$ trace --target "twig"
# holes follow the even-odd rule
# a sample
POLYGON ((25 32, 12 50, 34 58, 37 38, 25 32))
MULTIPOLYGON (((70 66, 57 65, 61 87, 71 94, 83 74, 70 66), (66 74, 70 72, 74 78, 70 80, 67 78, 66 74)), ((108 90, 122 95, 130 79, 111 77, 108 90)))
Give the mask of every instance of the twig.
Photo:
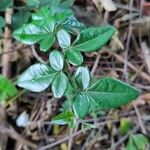
POLYGON ((44 64, 47 64, 47 62, 42 59, 37 53, 35 49, 34 45, 31 45, 31 49, 34 57, 40 62, 44 64))
POLYGON ((147 134, 145 127, 143 123, 141 115, 136 105, 133 103, 133 106, 137 115, 139 123, 140 126, 143 133, 143 134, 147 134))
MULTIPOLYGON (((127 68, 128 70, 128 65, 127 64, 128 60, 129 46, 131 38, 132 30, 132 26, 131 22, 132 18, 130 17, 129 20, 129 29, 127 39, 127 41, 125 53, 124 69, 124 73, 126 81, 128 81, 128 71, 127 68)), ((133 0, 130 0, 130 15, 131 17, 132 15, 132 10, 131 9, 133 5, 133 0)))
MULTIPOLYGON (((136 72, 138 72, 141 77, 146 80, 150 82, 150 76, 144 72, 139 71, 139 69, 135 67, 132 63, 128 62, 127 63, 127 64, 130 68, 136 72)), ((123 63, 125 62, 123 61, 125 61, 123 57, 122 57, 117 54, 113 54, 117 60, 123 63)))
POLYGON ((74 130, 73 129, 72 127, 70 130, 70 136, 68 144, 68 150, 71 150, 72 146, 73 137, 72 139, 71 135, 72 135, 74 130))
MULTIPOLYGON (((7 77, 9 78, 11 75, 11 71, 10 73, 11 69, 11 64, 8 60, 12 59, 10 57, 10 55, 3 55, 2 60, 3 67, 2 70, 2 74, 7 77)), ((4 38, 3 43, 4 49, 3 47, 3 52, 8 52, 11 47, 11 43, 12 45, 11 41, 10 36, 11 38, 11 32, 8 26, 6 26, 4 32, 4 38)), ((12 16, 13 12, 13 9, 9 8, 7 8, 5 14, 5 20, 6 24, 11 25, 12 16)))
POLYGON ((146 42, 142 42, 141 47, 142 45, 142 50, 145 60, 144 58, 147 68, 149 75, 150 73, 150 48, 149 50, 148 46, 146 42))
MULTIPOLYGON (((63 138, 64 139, 61 139, 53 143, 42 147, 37 150, 44 150, 49 149, 55 146, 60 144, 61 143, 62 143, 66 141, 70 139, 68 138, 72 138, 82 133, 83 133, 83 130, 80 130, 71 135, 63 138)), ((104 125, 110 122, 110 123, 114 123, 120 121, 117 119, 115 120, 111 120, 107 121, 94 124, 97 128, 98 127, 102 125, 104 125)), ((85 128, 87 129, 84 129, 84 133, 86 131, 92 129, 90 128, 85 128)))
POLYGON ((36 147, 38 146, 34 144, 29 141, 28 141, 25 139, 20 135, 10 126, 8 128, 4 126, 0 126, 0 133, 8 135, 12 138, 15 139, 15 140, 20 142, 23 143, 23 144, 28 146, 34 149, 38 148, 36 147))
POLYGON ((100 54, 98 53, 95 61, 93 67, 91 71, 91 75, 94 75, 95 72, 99 62, 100 56, 100 54))

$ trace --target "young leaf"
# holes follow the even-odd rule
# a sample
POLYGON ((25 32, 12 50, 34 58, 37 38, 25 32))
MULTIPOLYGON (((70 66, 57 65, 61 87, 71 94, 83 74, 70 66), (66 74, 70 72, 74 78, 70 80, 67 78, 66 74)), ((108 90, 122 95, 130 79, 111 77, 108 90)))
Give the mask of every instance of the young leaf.
POLYGON ((126 150, 145 150, 148 143, 148 140, 144 135, 140 134, 134 134, 136 135, 131 135, 129 138, 126 148, 126 150))
POLYGON ((75 75, 76 80, 79 86, 80 85, 82 84, 82 86, 81 86, 83 89, 84 90, 89 86, 90 80, 90 75, 89 71, 87 67, 79 67, 76 72, 75 75))
POLYGON ((49 34, 48 36, 41 40, 40 43, 40 50, 45 52, 52 46, 55 41, 55 37, 52 35, 50 36, 49 34))
POLYGON ((97 50, 104 46, 111 38, 112 36, 115 32, 116 31, 114 27, 110 26, 105 26, 103 27, 93 27, 82 30, 75 41, 73 45, 73 49, 77 49, 81 51, 89 52, 97 50))
POLYGON ((40 92, 46 89, 51 83, 55 77, 58 73, 59 72, 57 72, 51 68, 46 65, 42 64, 35 64, 31 66, 30 66, 19 78, 17 82, 18 86, 19 86, 28 90, 35 92, 40 92))
POLYGON ((17 90, 10 80, 8 80, 8 79, 1 75, 0 76, 0 103, 5 101, 8 97, 12 97, 16 95, 17 94, 17 90))
POLYGON ((55 21, 52 14, 51 13, 51 9, 46 8, 48 7, 43 7, 36 13, 32 14, 32 23, 36 25, 37 26, 38 26, 50 33, 51 32, 53 32, 55 27, 56 22, 55 21))
POLYGON ((128 133, 128 132, 132 125, 131 119, 129 118, 122 118, 120 122, 120 125, 119 130, 121 134, 125 134, 128 133))
POLYGON ((13 37, 19 41, 24 42, 22 43, 30 45, 35 43, 39 41, 47 36, 48 36, 49 33, 46 31, 38 27, 33 24, 27 24, 29 25, 24 25, 20 28, 14 31, 13 36, 13 37))
POLYGON ((139 95, 138 91, 129 85, 118 80, 111 78, 108 77, 97 80, 94 84, 93 84, 85 91, 82 92, 76 96, 74 101, 73 108, 76 115, 80 118, 82 118, 90 112, 97 108, 101 108, 106 109, 115 108, 127 103, 137 98, 139 95))
POLYGON ((60 72, 55 78, 53 82, 52 83, 52 91, 54 95, 54 97, 59 98, 61 98, 64 94, 67 88, 68 83, 68 79, 66 75, 62 72, 60 72))
POLYGON ((63 29, 62 29, 57 32, 57 36, 58 42, 61 48, 65 48, 64 49, 69 47, 71 43, 71 37, 69 33, 63 29))
POLYGON ((74 114, 70 111, 66 111, 68 112, 64 112, 56 116, 52 119, 52 123, 56 124, 63 125, 67 124, 73 120, 74 116, 74 114))
POLYGON ((143 150, 145 150, 148 143, 149 143, 148 140, 144 135, 140 134, 136 134, 132 136, 134 143, 138 149, 143 150))
POLYGON ((62 70, 64 66, 64 58, 62 54, 60 54, 62 53, 57 50, 55 50, 51 52, 49 56, 49 60, 52 67, 53 68, 58 71, 62 70))
POLYGON ((83 57, 81 53, 77 50, 73 49, 75 50, 67 50, 66 52, 67 60, 73 65, 77 65, 75 66, 81 65, 83 61, 83 57))

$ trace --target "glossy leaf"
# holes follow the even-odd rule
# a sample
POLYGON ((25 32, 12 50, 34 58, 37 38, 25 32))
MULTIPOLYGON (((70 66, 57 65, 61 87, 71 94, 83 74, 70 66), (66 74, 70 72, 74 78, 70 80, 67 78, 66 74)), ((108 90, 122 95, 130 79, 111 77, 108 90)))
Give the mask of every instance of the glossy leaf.
POLYGON ((79 67, 76 72, 75 75, 76 80, 79 86, 80 84, 83 89, 84 90, 89 86, 90 80, 90 75, 89 71, 87 67, 79 67))
POLYGON ((77 66, 82 64, 83 62, 83 57, 81 53, 77 50, 73 49, 75 50, 67 50, 66 53, 67 59, 72 65, 76 65, 77 66))
POLYGON ((13 29, 16 29, 20 27, 24 24, 27 24, 31 16, 31 13, 29 11, 21 10, 19 12, 15 13, 12 17, 12 23, 13 29))
POLYGON ((33 24, 27 24, 29 25, 24 25, 24 26, 14 31, 13 36, 13 37, 19 41, 24 42, 22 43, 26 44, 30 45, 35 43, 46 37, 48 34, 48 32, 38 27, 33 24))
POLYGON ((12 0, 0 0, 0 11, 4 11, 4 10, 12 5, 12 0))
POLYGON ((53 82, 52 83, 52 90, 54 97, 59 98, 61 98, 64 94, 67 88, 68 84, 68 79, 66 75, 62 72, 60 72, 55 78, 53 82))
POLYGON ((5 76, 0 75, 0 103, 3 103, 6 99, 7 101, 7 98, 15 96, 17 94, 17 90, 11 81, 4 77, 5 76))
POLYGON ((63 7, 67 7, 67 8, 72 6, 74 2, 74 0, 63 0, 65 1, 61 2, 60 6, 63 7))
POLYGON ((19 77, 19 78, 17 82, 18 86, 19 86, 28 90, 35 92, 40 92, 46 89, 51 83, 58 73, 54 70, 46 65, 42 64, 35 64, 31 66, 19 77))
POLYGON ((70 111, 66 111, 68 112, 64 112, 56 116, 52 119, 52 123, 56 124, 63 125, 67 124, 73 120, 74 116, 74 114, 70 111))
POLYGON ((53 32, 55 27, 56 22, 55 21, 51 13, 51 9, 46 8, 48 7, 44 7, 42 8, 36 13, 32 14, 32 23, 39 27, 41 27, 41 28, 49 33, 53 32))
POLYGON ((66 21, 64 24, 65 27, 72 28, 82 29, 86 27, 83 23, 79 22, 75 17, 76 16, 70 16, 66 21))
POLYGON ((75 41, 73 45, 73 48, 77 49, 81 51, 89 52, 97 50, 104 46, 111 38, 112 36, 115 32, 116 31, 114 27, 110 26, 105 26, 103 27, 93 27, 82 30, 75 41))
POLYGON ((119 107, 132 101, 133 100, 134 100, 139 96, 139 92, 136 89, 129 85, 123 82, 113 78, 107 77, 100 79, 95 82, 88 90, 88 91, 92 91, 97 92, 100 94, 102 107, 107 109, 112 108, 114 108, 119 107))
POLYGON ((52 34, 50 37, 50 35, 46 37, 40 41, 40 50, 45 52, 52 46, 55 41, 55 38, 52 34))
POLYGON ((76 115, 80 118, 82 118, 90 112, 97 108, 107 109, 114 108, 121 106, 128 103, 133 100, 137 98, 139 95, 138 91, 129 85, 118 80, 111 78, 107 77, 98 80, 93 84, 85 91, 82 92, 76 96, 74 102, 73 107, 76 115))
POLYGON ((88 93, 81 93, 77 95, 74 99, 73 108, 74 112, 77 117, 82 118, 86 116, 90 112, 101 106, 101 102, 100 99, 97 94, 93 93, 90 93, 86 92, 88 93))
POLYGON ((40 7, 47 6, 58 6, 60 2, 60 0, 27 0, 27 5, 31 7, 42 8, 40 7))
POLYGON ((52 67, 53 68, 58 71, 62 70, 64 66, 64 58, 62 54, 60 54, 62 53, 57 50, 55 50, 51 52, 49 56, 49 60, 52 67))
POLYGON ((58 42, 61 48, 65 48, 64 49, 69 47, 71 43, 71 38, 70 34, 63 29, 62 29, 57 32, 57 36, 58 42))

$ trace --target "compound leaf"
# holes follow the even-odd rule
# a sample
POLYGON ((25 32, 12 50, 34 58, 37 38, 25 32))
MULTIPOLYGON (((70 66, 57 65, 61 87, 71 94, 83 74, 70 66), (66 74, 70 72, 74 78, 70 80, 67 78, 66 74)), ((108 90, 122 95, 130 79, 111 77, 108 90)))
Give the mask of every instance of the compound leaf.
POLYGON ((135 99, 139 96, 139 92, 135 89, 129 85, 118 80, 111 78, 107 77, 98 80, 88 88, 87 89, 76 96, 74 101, 73 108, 75 112, 76 115, 80 118, 82 118, 90 112, 97 108, 107 109, 114 108, 124 105, 135 99))
POLYGON ((30 66, 19 78, 17 82, 17 85, 28 90, 35 92, 40 92, 46 89, 51 83, 57 74, 58 74, 55 70, 51 68, 46 65, 42 64, 35 64, 31 66, 30 66))

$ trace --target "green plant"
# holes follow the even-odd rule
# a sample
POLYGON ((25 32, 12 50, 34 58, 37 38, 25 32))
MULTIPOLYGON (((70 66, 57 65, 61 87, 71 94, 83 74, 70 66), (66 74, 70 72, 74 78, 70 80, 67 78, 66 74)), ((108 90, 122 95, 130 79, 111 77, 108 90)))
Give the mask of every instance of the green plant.
POLYGON ((9 98, 13 97, 17 95, 17 90, 10 80, 9 80, 3 76, 1 74, 0 76, 0 104, 5 104, 8 99, 9 98))
POLYGON ((142 134, 133 134, 135 135, 130 135, 130 137, 129 138, 126 146, 126 150, 146 150, 146 148, 148 144, 148 139, 142 134))
POLYGON ((72 127, 74 127, 77 118, 83 118, 92 111, 99 109, 109 109, 118 107, 130 102, 135 99, 139 96, 139 92, 134 88, 129 85, 118 80, 113 78, 107 77, 95 80, 91 79, 90 71, 83 62, 84 61, 82 53, 87 52, 91 52, 99 50, 102 47, 108 42, 116 31, 115 27, 109 26, 95 27, 91 27, 87 28, 84 24, 78 22, 73 13, 70 9, 63 8, 53 6, 49 7, 43 7, 36 12, 32 13, 30 22, 22 26, 14 31, 13 36, 17 40, 29 45, 36 44, 36 42, 39 46, 41 51, 46 52, 50 52, 49 57, 49 64, 44 64, 38 63, 31 66, 20 76, 17 82, 18 86, 34 92, 40 92, 50 87, 51 85, 52 92, 55 98, 60 98, 64 96, 69 102, 66 110, 57 116, 53 118, 53 123, 62 124, 68 124, 72 127), (77 67, 77 68, 74 74, 70 74, 68 67, 69 63, 77 67), (74 37, 76 39, 73 41, 74 37), (55 49, 57 48, 59 44, 59 48, 55 49))

